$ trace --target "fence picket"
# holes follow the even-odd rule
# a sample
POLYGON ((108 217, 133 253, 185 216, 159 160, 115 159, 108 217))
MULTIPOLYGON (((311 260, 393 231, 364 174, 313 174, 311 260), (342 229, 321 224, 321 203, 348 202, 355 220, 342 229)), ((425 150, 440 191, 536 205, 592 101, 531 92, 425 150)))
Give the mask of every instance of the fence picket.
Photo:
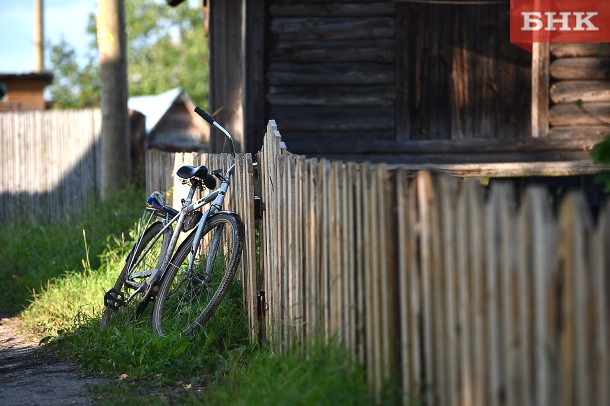
POLYGON ((502 276, 509 273, 510 269, 505 265, 509 253, 505 246, 506 234, 511 235, 511 229, 505 229, 510 224, 503 224, 507 219, 503 218, 503 213, 515 211, 511 204, 514 201, 512 187, 507 184, 496 185, 492 187, 486 210, 487 219, 486 223, 487 279, 486 294, 489 299, 489 307, 490 315, 489 320, 490 334, 488 338, 489 346, 488 368, 489 378, 489 392, 488 405, 501 405, 506 378, 502 367, 507 361, 504 356, 508 353, 504 344, 506 340, 506 330, 504 320, 503 306, 510 299, 505 297, 509 292, 502 276))
POLYGON ((610 204, 606 204, 601 212, 597 231, 591 246, 593 267, 592 284, 593 288, 591 293, 594 300, 594 317, 593 324, 595 333, 594 342, 591 348, 593 361, 595 365, 595 370, 591 371, 593 376, 592 404, 599 405, 610 405, 610 383, 607 379, 610 375, 610 332, 610 302, 608 292, 610 285, 610 275, 609 271, 610 261, 608 256, 610 252, 610 204))

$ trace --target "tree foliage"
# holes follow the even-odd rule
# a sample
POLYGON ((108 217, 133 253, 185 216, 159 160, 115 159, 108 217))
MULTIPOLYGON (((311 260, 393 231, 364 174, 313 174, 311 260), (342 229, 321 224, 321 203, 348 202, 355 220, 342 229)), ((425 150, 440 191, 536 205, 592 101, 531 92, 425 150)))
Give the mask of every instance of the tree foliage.
MULTIPOLYGON (((159 0, 126 0, 125 5, 129 91, 129 96, 158 94, 178 86, 183 87, 195 102, 207 106, 209 78, 207 40, 204 33, 203 22, 203 11, 199 2, 185 2, 177 8, 171 8, 159 0)), ((50 45, 50 63, 55 81, 49 90, 57 108, 82 108, 100 105, 100 86, 95 15, 91 13, 86 35, 91 38, 85 62, 80 62, 74 47, 64 40, 50 45)))

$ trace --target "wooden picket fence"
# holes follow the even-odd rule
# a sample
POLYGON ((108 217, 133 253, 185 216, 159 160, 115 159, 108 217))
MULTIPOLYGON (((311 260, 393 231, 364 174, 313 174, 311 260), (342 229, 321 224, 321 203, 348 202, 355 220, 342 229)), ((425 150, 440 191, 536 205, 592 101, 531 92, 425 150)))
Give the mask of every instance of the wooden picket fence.
POLYGON ((340 340, 364 364, 372 390, 379 391, 390 377, 401 379, 406 401, 413 395, 431 404, 492 405, 553 405, 557 404, 610 405, 610 205, 605 207, 594 224, 582 193, 569 193, 554 215, 546 189, 530 188, 519 201, 510 184, 495 184, 488 190, 475 181, 427 173, 413 174, 401 168, 310 159, 288 153, 274 122, 270 122, 259 161, 261 192, 264 207, 260 240, 261 281, 268 307, 264 324, 269 339, 279 351, 295 343, 322 336, 340 340))
MULTIPOLYGON (((519 197, 510 184, 494 184, 487 189, 474 180, 377 165, 310 159, 288 153, 274 122, 270 122, 258 160, 260 194, 263 208, 260 229, 258 277, 256 255, 254 205, 254 180, 251 155, 238 155, 238 174, 231 187, 229 207, 241 215, 248 232, 241 275, 253 339, 261 331, 278 352, 319 337, 341 341, 365 367, 371 391, 380 391, 389 379, 401 382, 406 404, 413 398, 440 405, 553 405, 558 404, 609 405, 610 397, 610 204, 604 207, 594 222, 582 193, 569 193, 554 214, 547 190, 532 187, 519 197), (265 300, 257 306, 257 290, 265 300)), ((147 188, 174 191, 174 207, 185 191, 170 175, 183 163, 227 168, 229 157, 203 154, 173 154, 149 151, 147 158, 147 188)))
POLYGON ((100 190, 100 159, 101 149, 99 143, 101 124, 101 115, 99 109, 62 111, 0 112, 0 203, 0 223, 46 219, 65 219, 77 212, 87 203, 87 197, 100 190))

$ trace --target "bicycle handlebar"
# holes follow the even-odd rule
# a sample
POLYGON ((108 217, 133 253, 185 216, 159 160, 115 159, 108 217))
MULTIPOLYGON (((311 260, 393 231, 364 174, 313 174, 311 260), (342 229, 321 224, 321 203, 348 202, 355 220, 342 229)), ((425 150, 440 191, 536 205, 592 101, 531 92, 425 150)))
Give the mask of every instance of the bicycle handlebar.
POLYGON ((230 142, 231 150, 231 154, 235 157, 235 152, 234 143, 232 138, 228 131, 223 127, 211 116, 201 108, 197 105, 194 110, 194 111, 211 125, 218 129, 227 137, 230 142))
POLYGON ((206 112, 201 108, 198 106, 195 107, 195 112, 205 120, 211 125, 214 125, 215 120, 206 112))

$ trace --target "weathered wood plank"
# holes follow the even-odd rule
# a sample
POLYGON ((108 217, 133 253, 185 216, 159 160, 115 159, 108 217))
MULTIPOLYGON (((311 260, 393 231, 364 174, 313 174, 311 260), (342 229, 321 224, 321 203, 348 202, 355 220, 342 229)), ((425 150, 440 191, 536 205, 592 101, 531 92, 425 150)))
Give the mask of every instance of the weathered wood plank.
POLYGON ((456 214, 457 238, 457 269, 458 294, 459 300, 457 308, 458 315, 457 328, 460 333, 459 347, 460 359, 460 379, 459 404, 472 405, 476 401, 475 363, 473 344, 474 338, 474 319, 471 312, 473 298, 472 293, 469 254, 470 249, 469 210, 469 201, 468 194, 462 191, 458 198, 456 214))
MULTIPOLYGON (((408 199, 409 197, 409 190, 408 177, 405 171, 398 169, 396 172, 396 195, 397 249, 404 254, 398 257, 398 290, 401 292, 409 292, 409 287, 407 274, 410 268, 408 259, 412 257, 408 241, 408 237, 410 228, 408 199)), ((400 328, 400 362, 401 382, 404 399, 406 400, 406 393, 412 393, 413 390, 409 346, 410 348, 410 324, 409 303, 407 294, 400 294, 398 308, 400 328)))
MULTIPOLYGON (((604 139, 610 131, 607 127, 596 126, 595 128, 554 128, 553 137, 539 138, 527 138, 512 140, 465 140, 461 141, 447 140, 417 140, 395 141, 383 139, 385 132, 380 138, 368 139, 359 139, 366 134, 357 133, 352 140, 350 132, 344 132, 326 133, 330 139, 318 139, 313 137, 311 133, 294 133, 287 137, 287 144, 291 150, 308 151, 312 152, 321 151, 328 153, 338 153, 343 152, 353 154, 361 153, 368 154, 390 152, 394 154, 402 153, 407 154, 411 153, 416 154, 427 153, 448 154, 499 153, 522 152, 527 153, 549 151, 564 151, 589 149, 598 142, 604 139)), ((583 108, 606 114, 607 104, 585 104, 583 108)), ((560 110, 575 110, 576 104, 572 107, 562 104, 560 110)))
POLYGON ((531 84, 532 88, 532 96, 531 137, 547 137, 549 129, 549 43, 536 42, 532 46, 532 73, 531 71, 532 80, 531 84))
POLYGON ((274 86, 289 85, 333 85, 337 86, 346 85, 363 85, 394 84, 395 70, 393 64, 368 62, 352 63, 324 63, 306 64, 294 63, 272 62, 267 66, 267 75, 270 85, 274 86))
POLYGON ((592 358, 595 364, 594 379, 594 386, 592 390, 592 404, 604 405, 610 403, 610 384, 606 378, 610 375, 610 301, 607 288, 610 283, 610 274, 609 270, 610 260, 610 211, 610 204, 606 203, 599 218, 598 229, 591 246, 592 252, 592 296, 594 300, 593 309, 593 324, 595 331, 592 348, 592 358))
POLYGON ((375 194, 377 199, 377 207, 376 214, 379 230, 378 287, 379 309, 381 329, 380 328, 381 342, 382 376, 383 381, 390 379, 392 373, 398 365, 395 361, 396 354, 396 336, 397 332, 395 311, 396 281, 394 273, 396 252, 394 247, 395 237, 395 223, 392 212, 394 205, 393 199, 394 187, 388 167, 382 164, 376 167, 377 190, 375 194))
POLYGON ((550 45, 550 51, 552 55, 558 58, 567 58, 590 57, 610 57, 610 47, 603 43, 554 43, 550 45))
POLYGON ((590 102, 610 102, 610 81, 563 81, 557 82, 550 87, 550 98, 555 103, 570 103, 581 102, 585 103, 590 102))
POLYGON ((607 126, 610 134, 610 102, 604 103, 565 103, 554 105, 550 110, 550 124, 554 126, 607 126))
MULTIPOLYGON (((242 95, 244 91, 242 79, 245 67, 242 43, 243 39, 243 32, 242 22, 244 9, 240 0, 229 0, 225 1, 210 1, 210 55, 215 55, 210 61, 210 111, 217 112, 216 118, 233 135, 236 150, 241 151, 243 147, 244 136, 243 131, 243 100, 242 95)), ((222 143, 221 138, 212 136, 210 148, 212 152, 221 152, 222 143)))
POLYGON ((266 33, 265 17, 266 11, 264 2, 252 1, 245 3, 245 35, 245 54, 246 59, 245 68, 246 85, 244 109, 246 151, 258 151, 262 147, 265 130, 265 101, 264 96, 265 90, 265 55, 266 33))
POLYGON ((393 2, 371 2, 349 3, 328 2, 324 4, 315 3, 309 4, 296 3, 292 4, 272 4, 269 8, 270 14, 274 17, 299 17, 303 16, 316 17, 359 17, 382 16, 391 16, 394 12, 394 6, 393 2))
POLYGON ((395 60, 395 44, 394 40, 382 39, 377 40, 341 41, 326 41, 322 43, 315 41, 287 41, 278 43, 269 50, 268 55, 271 62, 298 62, 302 63, 325 62, 360 62, 393 63, 395 60))
POLYGON ((550 66, 550 73, 553 78, 561 80, 606 80, 610 79, 610 59, 606 58, 561 58, 552 62, 550 66))
POLYGON ((559 365, 561 374, 562 404, 590 404, 590 398, 591 392, 588 386, 589 380, 587 371, 590 363, 587 354, 587 347, 591 344, 587 336, 589 332, 588 326, 589 308, 587 301, 590 269, 588 265, 589 259, 585 247, 589 246, 587 236, 591 228, 589 214, 585 206, 584 195, 573 192, 568 195, 561 205, 559 213, 559 235, 557 264, 562 280, 562 323, 564 327, 560 333, 561 352, 559 365))
MULTIPOLYGON (((513 257, 511 252, 513 236, 512 229, 513 220, 511 215, 514 211, 514 197, 512 187, 508 184, 493 184, 486 208, 486 248, 487 254, 486 281, 487 279, 486 294, 489 299, 489 349, 487 363, 489 375, 489 404, 494 405, 502 404, 508 383, 508 365, 512 362, 508 358, 508 346, 510 337, 507 333, 512 310, 509 305, 512 300, 509 289, 511 270, 510 262, 513 257)), ((507 400, 512 395, 507 395, 507 400)))
POLYGON ((588 150, 594 145, 609 135, 610 135, 610 129, 606 126, 555 126, 550 129, 550 138, 572 136, 582 138, 590 138, 590 142, 583 142, 583 147, 588 150))
POLYGON ((433 386, 442 390, 437 379, 438 370, 435 361, 436 357, 433 333, 434 325, 434 317, 432 284, 435 277, 435 272, 432 255, 433 255, 431 244, 432 229, 430 209, 430 205, 432 197, 431 180, 428 173, 419 173, 415 181, 417 189, 417 201, 418 215, 417 222, 419 225, 419 241, 420 245, 419 254, 420 256, 419 263, 421 282, 422 327, 423 339, 423 361, 425 365, 423 380, 433 386))
POLYGON ((365 86, 351 87, 329 86, 291 86, 289 87, 270 87, 266 96, 267 101, 272 105, 285 106, 393 106, 395 92, 393 86, 365 86))
POLYGON ((326 18, 302 17, 300 18, 274 18, 271 23, 270 28, 271 33, 276 35, 277 41, 287 41, 296 40, 300 41, 309 40, 319 40, 323 41, 336 40, 368 40, 389 38, 393 38, 395 34, 394 23, 394 19, 386 17, 352 18, 326 18))
POLYGON ((397 130, 400 139, 454 139, 458 140, 482 138, 489 139, 512 139, 531 132, 531 94, 532 82, 531 74, 532 60, 531 55, 517 49, 509 42, 509 4, 459 6, 451 5, 418 4, 407 2, 396 2, 396 14, 405 19, 399 27, 403 32, 397 32, 398 50, 397 57, 399 69, 397 73, 398 105, 397 114, 406 114, 400 118, 397 130), (496 21, 492 26, 487 21, 496 21))
POLYGON ((446 403, 456 405, 460 397, 459 378, 459 363, 458 340, 460 333, 457 329, 458 284, 456 274, 456 247, 457 243, 456 218, 455 214, 458 189, 458 183, 455 178, 445 177, 440 177, 435 185, 435 195, 440 201, 439 205, 441 228, 438 238, 442 240, 443 260, 440 270, 440 277, 444 283, 444 289, 445 299, 443 311, 445 312, 444 340, 443 344, 446 351, 446 361, 444 365, 446 376, 446 392, 440 396, 446 403))
POLYGON ((418 249, 419 237, 419 230, 416 226, 418 220, 417 189, 416 182, 411 182, 409 186, 409 192, 407 217, 411 227, 407 234, 407 251, 412 254, 409 258, 409 268, 407 274, 408 295, 409 305, 408 309, 409 315, 409 331, 411 371, 410 375, 411 387, 416 394, 423 394, 425 390, 423 385, 425 384, 424 373, 425 366, 423 358, 424 345, 421 327, 422 321, 421 276, 419 270, 419 261, 420 261, 418 249))
POLYGON ((287 132, 294 131, 316 131, 320 130, 343 131, 360 130, 364 128, 371 130, 392 130, 394 127, 394 109, 391 107, 330 107, 314 106, 304 107, 290 106, 286 107, 280 106, 272 106, 270 109, 270 115, 274 116, 283 123, 283 127, 287 132), (340 114, 343 119, 341 120, 336 119, 340 114))

